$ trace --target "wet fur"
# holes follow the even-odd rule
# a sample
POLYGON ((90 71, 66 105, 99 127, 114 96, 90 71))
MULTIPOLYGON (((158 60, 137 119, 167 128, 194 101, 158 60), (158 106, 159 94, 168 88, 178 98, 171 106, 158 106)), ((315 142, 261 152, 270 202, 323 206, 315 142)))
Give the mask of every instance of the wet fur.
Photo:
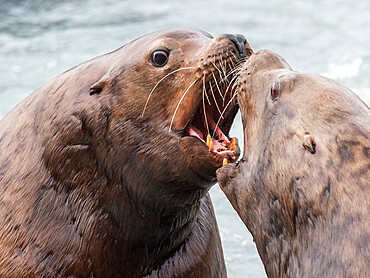
MULTIPOLYGON (((196 57, 206 56, 225 48, 232 48, 234 44, 221 38, 212 40, 208 34, 195 30, 173 29, 153 33, 138 39, 117 50, 77 66, 47 83, 20 103, 0 121, 0 277, 7 277, 193 277, 227 277, 221 244, 212 205, 207 191, 215 181, 216 165, 210 163, 209 155, 193 148, 191 154, 184 152, 184 146, 177 134, 168 132, 170 119, 181 94, 194 77, 195 71, 182 72, 160 84, 153 95, 142 117, 142 113, 149 93, 159 79, 180 66, 198 66, 196 57), (147 60, 152 49, 163 45, 174 48, 167 66, 155 69, 147 60)), ((189 96, 182 105, 191 107, 193 101, 189 96)))
POLYGON ((222 167, 217 174, 220 186, 247 227, 252 234, 268 277, 370 277, 370 271, 370 183, 370 114, 369 109, 353 92, 334 81, 323 77, 294 72, 282 58, 267 51, 261 51, 252 56, 245 65, 241 74, 238 99, 242 115, 245 141, 244 158, 237 164, 230 164, 222 167), (280 83, 280 96, 275 102, 270 98, 270 87, 277 79, 280 83))

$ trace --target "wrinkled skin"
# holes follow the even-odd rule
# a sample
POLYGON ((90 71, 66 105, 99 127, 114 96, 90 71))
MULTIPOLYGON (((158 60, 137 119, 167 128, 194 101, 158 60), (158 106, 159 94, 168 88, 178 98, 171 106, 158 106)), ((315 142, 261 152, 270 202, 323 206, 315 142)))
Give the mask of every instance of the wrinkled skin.
POLYGON ((224 34, 214 39, 204 32, 184 29, 170 29, 149 34, 134 41, 117 50, 84 63, 66 72, 47 83, 16 106, 0 123, 0 277, 9 277, 227 277, 220 239, 211 201, 207 192, 216 179, 215 172, 219 165, 197 138, 182 137, 178 135, 200 98, 200 84, 196 83, 182 101, 170 132, 170 122, 180 98, 193 80, 202 76, 207 58, 216 53, 229 51, 239 55, 233 43, 224 34), (155 67, 149 60, 151 50, 164 47, 170 51, 169 61, 162 67, 155 67), (168 73, 182 67, 194 67, 188 70, 179 71, 159 84, 151 96, 143 113, 149 94, 157 82, 168 73))
POLYGON ((370 277, 370 215, 370 177, 369 173, 370 157, 370 109, 350 90, 334 81, 320 76, 294 72, 283 58, 268 51, 260 51, 251 56, 245 64, 240 75, 238 99, 242 115, 245 142, 243 159, 237 164, 229 164, 216 171, 220 186, 247 227, 252 234, 268 277, 370 277), (274 95, 278 90, 278 97, 272 100, 271 87, 274 95))

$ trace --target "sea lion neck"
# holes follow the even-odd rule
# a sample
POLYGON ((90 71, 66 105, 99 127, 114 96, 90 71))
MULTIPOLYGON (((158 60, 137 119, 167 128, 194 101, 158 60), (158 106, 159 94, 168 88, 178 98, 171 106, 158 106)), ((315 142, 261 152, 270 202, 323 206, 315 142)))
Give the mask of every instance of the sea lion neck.
MULTIPOLYGON (((120 232, 126 243, 126 247, 133 256, 141 259, 135 259, 135 262, 130 261, 130 264, 138 265, 138 268, 144 268, 145 271, 151 271, 157 268, 174 255, 189 239, 194 229, 197 224, 197 220, 203 212, 199 210, 202 200, 199 200, 195 203, 182 208, 178 204, 173 207, 169 207, 167 202, 162 202, 161 208, 167 208, 172 211, 165 215, 158 213, 150 208, 146 207, 142 204, 138 205, 137 202, 133 201, 131 196, 127 195, 124 197, 126 201, 131 203, 129 214, 126 206, 124 209, 119 202, 111 202, 112 206, 110 208, 116 224, 122 228, 120 232)), ((155 208, 158 209, 158 203, 155 208)))
POLYGON ((220 186, 251 233, 269 277, 331 277, 340 276, 357 277, 368 271, 368 211, 370 206, 368 181, 369 177, 369 135, 370 125, 369 108, 350 90, 337 82, 321 76, 296 72, 279 56, 263 50, 253 55, 244 65, 240 78, 238 99, 242 116, 245 141, 243 159, 237 164, 227 165, 218 170, 217 175, 220 186))
POLYGON ((5 205, 0 211, 0 231, 4 240, 0 241, 0 273, 16 277, 52 277, 59 276, 100 277, 142 277, 155 271, 155 277, 226 277, 221 244, 211 201, 207 192, 216 181, 215 170, 223 165, 236 160, 241 153, 236 138, 230 138, 229 131, 238 109, 235 91, 236 72, 252 52, 243 35, 222 34, 214 38, 202 31, 190 29, 168 29, 148 34, 114 51, 81 64, 51 80, 33 93, 1 120, 0 147, 1 151, 0 164, 5 176, 0 172, 0 193, 5 205))

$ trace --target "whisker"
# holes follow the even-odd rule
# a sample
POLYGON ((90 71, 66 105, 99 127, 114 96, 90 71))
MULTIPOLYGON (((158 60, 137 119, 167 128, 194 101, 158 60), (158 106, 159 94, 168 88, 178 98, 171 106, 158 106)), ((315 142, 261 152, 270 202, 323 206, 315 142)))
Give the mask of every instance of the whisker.
POLYGON ((236 57, 236 55, 232 52, 231 52, 233 56, 235 59, 235 61, 236 65, 240 65, 240 63, 244 63, 246 60, 246 58, 245 57, 241 58, 236 57))
POLYGON ((248 69, 244 70, 245 69, 241 69, 238 73, 238 75, 242 73, 248 72, 248 69))
POLYGON ((195 67, 183 67, 185 68, 180 68, 173 71, 169 73, 159 80, 153 88, 149 94, 143 110, 141 117, 143 117, 145 113, 145 111, 147 107, 149 100, 152 94, 158 85, 166 78, 174 73, 178 72, 179 71, 188 69, 192 69, 195 67))
POLYGON ((238 66, 245 63, 246 59, 244 57, 243 59, 239 59, 237 62, 237 66, 238 66))
POLYGON ((228 78, 229 76, 236 73, 237 72, 239 72, 237 71, 241 69, 240 65, 239 67, 234 68, 228 73, 226 77, 228 78))
POLYGON ((186 90, 179 101, 177 105, 172 118, 171 121, 169 129, 169 133, 171 130, 172 126, 175 116, 182 101, 187 93, 190 89, 198 80, 199 79, 197 79, 193 81, 186 90))
POLYGON ((235 65, 231 56, 229 59, 232 65, 232 67, 235 67, 235 65))
POLYGON ((230 81, 230 82, 225 91, 225 96, 223 97, 225 97, 223 101, 223 105, 222 103, 223 107, 225 104, 226 96, 231 85, 233 85, 238 77, 238 75, 235 75, 230 81))
POLYGON ((220 77, 220 82, 218 83, 223 82, 222 72, 212 61, 213 66, 217 69, 220 77))
POLYGON ((207 99, 209 105, 211 105, 211 103, 208 97, 208 95, 206 91, 205 82, 205 75, 203 75, 203 90, 205 93, 205 95, 207 99))
POLYGON ((211 89, 211 93, 213 97, 215 103, 218 111, 219 111, 219 112, 221 116, 221 111, 216 100, 216 98, 213 91, 210 80, 209 82, 210 88, 211 89))
POLYGON ((223 54, 223 52, 221 56, 220 54, 220 58, 221 58, 219 63, 224 75, 225 77, 226 75, 226 71, 223 64, 223 57, 222 59, 223 54))
MULTIPOLYGON (((216 124, 215 130, 216 130, 218 126, 221 119, 221 115, 222 117, 223 115, 227 109, 228 107, 236 96, 238 92, 236 92, 227 104, 221 114, 216 124)), ((212 138, 213 140, 213 137, 212 138)))
POLYGON ((205 97, 204 99, 205 90, 203 90, 202 93, 203 109, 204 116, 206 125, 207 133, 209 133, 209 127, 206 113, 205 104, 205 97))
MULTIPOLYGON (((221 71, 220 68, 216 66, 216 58, 214 55, 214 62, 212 62, 213 66, 217 69, 220 76, 220 83, 223 79, 222 74, 223 73, 223 69, 221 67, 221 71)), ((219 61, 218 61, 219 63, 221 62, 219 61)))
POLYGON ((220 74, 221 72, 221 70, 214 64, 216 63, 211 62, 213 66, 217 69, 220 74))
POLYGON ((239 58, 237 57, 236 56, 233 51, 232 53, 231 51, 231 53, 235 59, 235 62, 238 62, 239 58))
POLYGON ((230 71, 234 71, 233 70, 235 67, 231 64, 229 64, 230 71))
POLYGON ((216 86, 220 95, 223 100, 224 98, 218 85, 218 83, 215 76, 213 72, 212 73, 212 74, 214 78, 216 86))
POLYGON ((218 83, 219 84, 221 85, 221 83, 225 83, 224 78, 222 75, 222 71, 218 73, 220 74, 219 75, 220 79, 218 83))
MULTIPOLYGON (((228 91, 230 87, 230 86, 234 84, 238 77, 238 75, 236 75, 231 79, 230 83, 226 89, 226 93, 225 94, 228 92, 228 91)), ((226 99, 226 95, 225 95, 225 99, 226 99)), ((224 102, 223 100, 223 104, 224 106, 224 102)))
POLYGON ((225 65, 224 64, 225 72, 224 74, 225 76, 226 79, 227 68, 227 64, 228 66, 227 60, 224 60, 223 62, 225 65))

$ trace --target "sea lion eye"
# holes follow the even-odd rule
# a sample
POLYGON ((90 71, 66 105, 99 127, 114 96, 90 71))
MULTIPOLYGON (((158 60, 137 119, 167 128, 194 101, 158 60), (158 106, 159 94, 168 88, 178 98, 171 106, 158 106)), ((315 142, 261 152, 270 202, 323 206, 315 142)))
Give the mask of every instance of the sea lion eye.
POLYGON ((154 66, 161 67, 165 65, 167 63, 169 54, 166 51, 162 50, 154 50, 151 54, 151 58, 150 56, 151 61, 154 66))
POLYGON ((273 100, 277 100, 277 99, 279 95, 279 83, 277 80, 271 87, 271 99, 273 100))

